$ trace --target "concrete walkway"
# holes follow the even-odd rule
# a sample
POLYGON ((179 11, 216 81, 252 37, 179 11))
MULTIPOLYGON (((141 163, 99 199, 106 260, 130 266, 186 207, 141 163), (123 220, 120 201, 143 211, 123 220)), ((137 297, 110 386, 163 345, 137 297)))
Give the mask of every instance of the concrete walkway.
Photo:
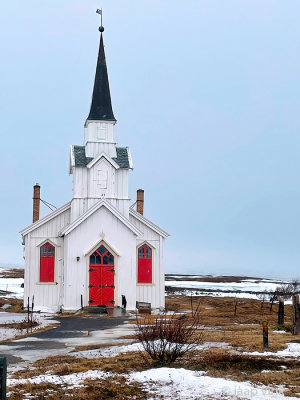
POLYGON ((58 326, 49 330, 38 333, 34 333, 24 338, 5 343, 0 345, 0 357, 7 357, 8 367, 8 371, 13 371, 24 367, 29 363, 49 356, 67 354, 78 346, 83 346, 116 342, 122 342, 122 336, 134 334, 134 325, 126 323, 131 318, 127 316, 111 318, 106 316, 97 316, 88 317, 56 317, 52 320, 59 322, 58 326))

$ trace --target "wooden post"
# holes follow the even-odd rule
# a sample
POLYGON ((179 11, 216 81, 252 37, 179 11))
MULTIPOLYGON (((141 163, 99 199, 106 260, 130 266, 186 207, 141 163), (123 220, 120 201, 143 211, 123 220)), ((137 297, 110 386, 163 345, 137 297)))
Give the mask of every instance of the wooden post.
POLYGON ((293 298, 293 329, 292 331, 293 335, 297 335, 300 334, 300 310, 299 295, 294 295, 293 298))
POLYGON ((267 321, 263 321, 263 348, 268 348, 268 323, 267 321))
POLYGON ((234 316, 238 315, 237 314, 237 305, 238 303, 236 299, 235 301, 235 305, 234 316))
POLYGON ((7 363, 6 358, 0 358, 0 399, 2 400, 6 400, 6 389, 7 371, 7 363))
POLYGON ((193 294, 191 291, 191 304, 192 316, 194 316, 193 309, 193 294))
POLYGON ((83 310, 83 296, 81 293, 81 310, 83 310))
POLYGON ((30 308, 29 301, 29 297, 28 295, 27 309, 28 325, 30 321, 30 308))
POLYGON ((279 296, 279 300, 278 317, 278 325, 283 325, 284 323, 284 300, 280 297, 279 296))

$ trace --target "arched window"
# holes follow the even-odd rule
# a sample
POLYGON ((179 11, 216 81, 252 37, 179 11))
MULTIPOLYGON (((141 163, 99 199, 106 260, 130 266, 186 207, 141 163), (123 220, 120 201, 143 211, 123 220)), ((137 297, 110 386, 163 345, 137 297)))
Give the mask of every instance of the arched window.
POLYGON ((138 283, 152 283, 152 249, 147 245, 145 244, 138 248, 138 283))
POLYGON ((90 257, 90 265, 96 265, 94 266, 101 265, 114 265, 114 257, 102 244, 90 257))
POLYGON ((40 282, 54 282, 54 275, 55 255, 55 248, 51 243, 47 242, 45 244, 40 247, 40 282))

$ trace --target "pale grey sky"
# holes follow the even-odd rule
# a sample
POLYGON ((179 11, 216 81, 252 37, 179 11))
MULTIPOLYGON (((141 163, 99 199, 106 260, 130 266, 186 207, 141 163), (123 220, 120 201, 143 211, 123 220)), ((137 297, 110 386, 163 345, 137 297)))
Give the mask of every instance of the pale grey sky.
POLYGON ((299 129, 300 101, 299 23, 300 1, 235 0, 219 1, 104 0, 100 2, 92 0, 17 0, 1 4, 0 25, 0 50, 2 155, 0 161, 2 171, 0 249, 0 263, 22 263, 22 249, 19 231, 32 221, 32 185, 38 181, 42 187, 42 198, 58 206, 70 200, 71 194, 71 178, 68 174, 69 145, 83 142, 83 125, 89 109, 99 40, 97 8, 103 7, 105 29, 104 38, 114 112, 117 119, 116 136, 119 145, 130 146, 135 168, 130 178, 130 192, 134 201, 136 188, 145 188, 145 215, 172 234, 166 245, 165 260, 167 272, 211 274, 244 274, 288 278, 299 277, 300 249, 299 129))

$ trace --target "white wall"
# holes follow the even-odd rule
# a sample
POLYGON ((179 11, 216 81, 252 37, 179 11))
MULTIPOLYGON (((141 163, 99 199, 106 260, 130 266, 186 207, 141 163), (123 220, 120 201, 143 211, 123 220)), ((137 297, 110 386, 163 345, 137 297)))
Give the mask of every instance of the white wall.
POLYGON ((24 305, 27 306, 29 295, 30 303, 31 305, 32 297, 34 296, 35 309, 46 308, 53 311, 57 311, 59 306, 62 302, 63 290, 62 292, 63 274, 63 255, 64 239, 58 237, 58 232, 70 222, 70 210, 68 209, 42 226, 33 231, 25 236, 25 268, 24 291, 24 305), (55 245, 55 272, 54 283, 40 283, 40 245, 44 243, 47 239, 48 240, 55 245))
MULTIPOLYGON (((164 239, 157 233, 130 214, 130 222, 134 224, 139 230, 143 232, 142 236, 137 238, 136 245, 138 248, 142 243, 147 242, 153 250, 152 253, 152 284, 136 284, 136 295, 137 301, 142 301, 151 303, 152 308, 165 307, 165 279, 164 275, 163 252, 164 239)), ((136 275, 137 273, 137 260, 136 262, 136 275)), ((136 254, 136 261, 137 259, 137 252, 136 254)))
POLYGON ((88 287, 89 283, 89 255, 97 248, 99 243, 103 240, 115 255, 115 306, 121 306, 121 294, 126 296, 128 309, 135 309, 136 294, 134 289, 136 282, 136 237, 130 229, 128 228, 109 211, 104 207, 102 207, 93 214, 72 231, 65 238, 64 256, 65 260, 65 296, 64 310, 80 309, 80 295, 83 294, 84 305, 88 305, 89 295, 88 287), (81 257, 78 262, 77 257, 81 257))

